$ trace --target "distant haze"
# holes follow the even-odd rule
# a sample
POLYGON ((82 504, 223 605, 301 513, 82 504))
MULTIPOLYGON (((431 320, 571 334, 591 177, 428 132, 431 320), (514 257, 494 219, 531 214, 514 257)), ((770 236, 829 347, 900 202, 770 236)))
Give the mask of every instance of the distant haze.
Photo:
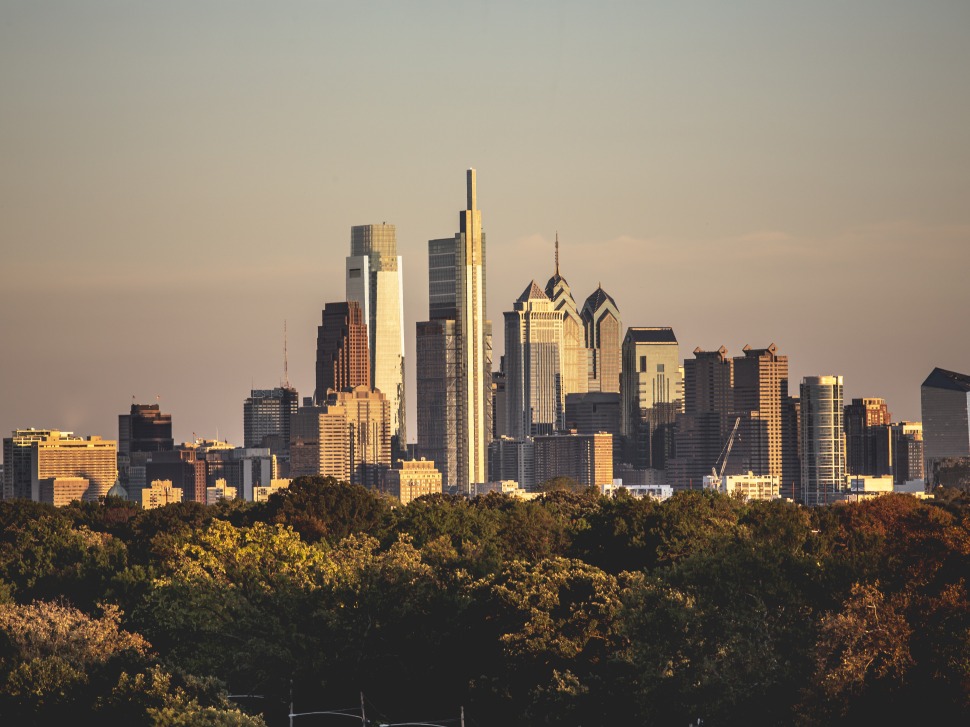
POLYGON ((496 365, 503 348, 501 316, 534 277, 542 286, 553 271, 553 238, 559 230, 562 269, 580 305, 601 281, 628 325, 674 327, 683 359, 695 348, 777 345, 790 361, 792 394, 804 375, 844 374, 846 397, 884 396, 895 419, 919 419, 919 385, 934 366, 970 373, 970 2, 861 0, 853 2, 408 2, 23 2, 0 0, 0 433, 34 425, 117 438, 117 417, 135 399, 172 413, 177 442, 204 435, 242 444, 242 404, 250 389, 278 386, 282 375, 284 319, 289 329, 289 379, 302 395, 312 395, 316 329, 324 303, 344 299, 344 269, 352 224, 395 223, 404 264, 409 432, 415 438, 414 323, 427 317, 427 239, 454 235, 465 200, 464 170, 475 166, 487 243, 488 311, 496 331, 496 365))

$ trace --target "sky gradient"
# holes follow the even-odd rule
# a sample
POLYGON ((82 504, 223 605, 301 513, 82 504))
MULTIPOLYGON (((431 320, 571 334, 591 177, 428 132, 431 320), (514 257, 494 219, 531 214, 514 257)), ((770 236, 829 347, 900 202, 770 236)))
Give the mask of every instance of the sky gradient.
POLYGON ((454 234, 464 202, 464 170, 475 166, 488 249, 488 309, 502 353, 502 314, 534 277, 542 286, 553 271, 553 237, 560 232, 561 268, 580 304, 599 282, 617 300, 625 326, 673 326, 684 359, 700 348, 776 345, 789 356, 792 394, 803 375, 844 374, 846 397, 884 396, 895 419, 919 419, 919 385, 934 366, 970 373, 970 3, 955 1, 604 3, 554 2, 57 2, 0 0, 0 433, 34 425, 117 438, 117 418, 135 398, 172 412, 176 441, 207 435, 242 444, 242 404, 251 389, 277 386, 282 376, 283 322, 288 321, 289 380, 304 395, 312 395, 316 331, 324 303, 344 299, 344 267, 352 224, 395 223, 404 267, 409 434, 415 439, 414 323, 427 317, 427 240, 454 234))

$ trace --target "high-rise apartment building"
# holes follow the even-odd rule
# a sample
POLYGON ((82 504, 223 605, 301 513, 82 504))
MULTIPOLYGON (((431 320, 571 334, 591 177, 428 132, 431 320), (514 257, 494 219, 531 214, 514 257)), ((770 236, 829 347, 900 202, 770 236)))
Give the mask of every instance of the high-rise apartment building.
POLYGON ((747 468, 755 474, 768 474, 782 478, 783 474, 782 452, 783 448, 782 425, 782 409, 788 395, 788 356, 779 355, 774 343, 763 349, 753 349, 747 345, 742 349, 743 355, 733 359, 734 393, 734 403, 737 414, 742 416, 740 433, 747 459, 747 468))
POLYGON ((891 417, 886 401, 881 398, 857 398, 844 408, 844 427, 846 439, 846 467, 848 473, 857 475, 882 476, 892 473, 891 442, 891 434, 889 428, 891 417))
POLYGON ((600 287, 586 299, 580 315, 584 326, 585 347, 587 348, 587 373, 588 391, 619 392, 620 384, 622 325, 618 308, 613 298, 600 287))
POLYGON ((621 430, 624 438, 625 460, 638 469, 664 469, 673 448, 674 423, 682 408, 680 393, 683 389, 677 341, 671 328, 657 327, 629 327, 622 343, 622 369, 620 385, 621 411, 621 430))
POLYGON ((41 501, 41 481, 59 478, 83 478, 90 482, 83 495, 85 501, 96 501, 107 494, 118 478, 117 459, 117 443, 112 440, 105 440, 98 436, 76 437, 72 433, 53 430, 22 429, 13 431, 11 437, 3 439, 4 473, 4 499, 22 498, 41 501))
POLYGON ((329 390, 340 390, 362 386, 370 386, 370 359, 368 349, 368 334, 362 306, 356 301, 326 303, 322 316, 322 325, 318 327, 316 370, 316 387, 313 400, 318 403, 323 402, 329 390))
POLYGON ((807 506, 817 506, 831 503, 840 499, 845 486, 845 459, 843 414, 843 376, 824 376, 804 377, 800 387, 801 426, 802 448, 801 475, 802 499, 807 506))
POLYGON ((970 375, 934 368, 921 387, 921 407, 922 413, 925 481, 930 490, 936 485, 938 479, 937 468, 944 459, 970 458, 970 375))
POLYGON ((560 348, 562 337, 562 314, 554 309, 553 304, 533 280, 515 302, 513 311, 504 313, 505 327, 506 421, 505 431, 514 439, 551 433, 562 428, 563 409, 560 348))
POLYGON ((463 492, 470 492, 470 484, 487 480, 487 445, 492 429, 491 392, 491 323, 485 319, 485 236, 482 230, 481 212, 477 207, 477 186, 475 170, 469 168, 466 178, 467 206, 460 214, 459 231, 452 240, 430 240, 429 245, 429 322, 418 323, 417 355, 418 377, 418 448, 422 455, 436 462, 448 485, 455 485, 463 492), (454 423, 454 429, 442 431, 442 422, 454 423), (429 371, 441 372, 442 378, 430 377, 429 371))
POLYGON ((557 232, 555 244, 555 273, 546 283, 545 294, 552 302, 554 309, 562 314, 562 337, 560 347, 560 356, 561 386, 564 397, 572 393, 586 393, 588 389, 588 356, 585 339, 585 328, 576 303, 568 283, 560 274, 559 259, 559 241, 557 232))
POLYGON ((371 374, 370 387, 383 393, 389 404, 391 416, 391 431, 402 449, 407 443, 405 401, 405 357, 403 323, 403 260, 397 253, 395 226, 386 223, 351 227, 351 254, 347 259, 346 295, 348 301, 355 301, 362 306, 364 320, 367 324, 371 374))

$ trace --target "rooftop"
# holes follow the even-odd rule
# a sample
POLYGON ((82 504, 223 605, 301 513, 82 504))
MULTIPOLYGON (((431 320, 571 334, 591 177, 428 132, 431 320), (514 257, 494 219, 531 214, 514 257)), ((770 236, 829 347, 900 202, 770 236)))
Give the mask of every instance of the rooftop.
POLYGON ((951 390, 970 393, 970 375, 957 373, 936 367, 923 383, 922 386, 927 387, 951 390))

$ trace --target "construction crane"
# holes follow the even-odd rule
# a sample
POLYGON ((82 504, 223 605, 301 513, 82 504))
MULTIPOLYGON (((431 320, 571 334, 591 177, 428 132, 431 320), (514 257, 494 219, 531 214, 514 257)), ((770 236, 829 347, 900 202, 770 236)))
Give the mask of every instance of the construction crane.
POLYGON ((714 481, 715 487, 720 488, 727 461, 730 454, 740 425, 741 417, 737 417, 730 434, 726 442, 711 471, 711 475, 714 481), (717 463, 720 462, 720 468, 718 471, 717 463))

